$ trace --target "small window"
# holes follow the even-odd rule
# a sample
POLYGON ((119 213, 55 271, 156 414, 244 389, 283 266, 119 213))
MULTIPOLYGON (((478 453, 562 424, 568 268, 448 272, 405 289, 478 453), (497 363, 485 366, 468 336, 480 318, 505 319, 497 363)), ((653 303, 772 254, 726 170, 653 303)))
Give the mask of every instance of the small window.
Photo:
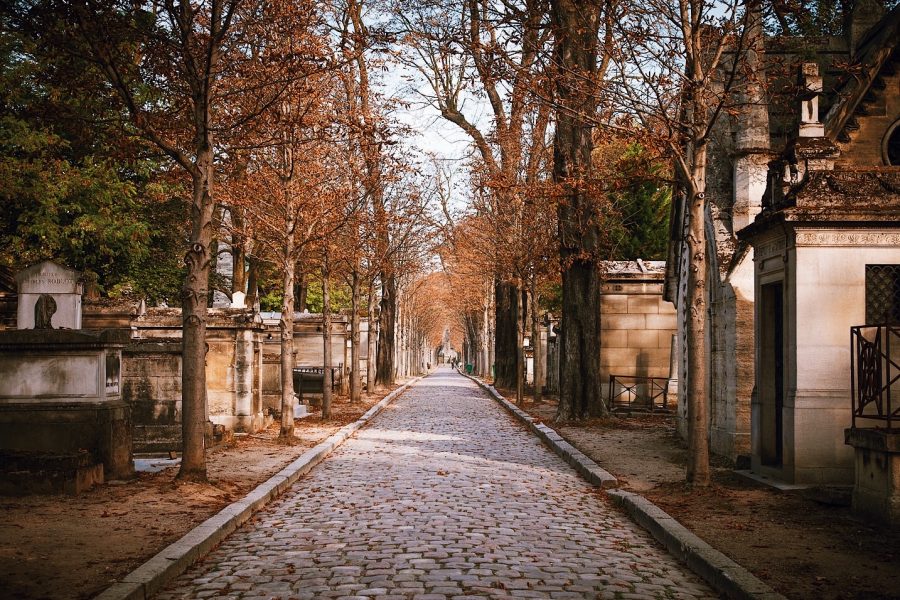
POLYGON ((889 166, 900 166, 900 121, 896 121, 889 129, 883 143, 883 152, 885 164, 889 166))
POLYGON ((866 265, 865 281, 866 289, 866 324, 900 324, 900 265, 886 264, 884 265, 866 265))

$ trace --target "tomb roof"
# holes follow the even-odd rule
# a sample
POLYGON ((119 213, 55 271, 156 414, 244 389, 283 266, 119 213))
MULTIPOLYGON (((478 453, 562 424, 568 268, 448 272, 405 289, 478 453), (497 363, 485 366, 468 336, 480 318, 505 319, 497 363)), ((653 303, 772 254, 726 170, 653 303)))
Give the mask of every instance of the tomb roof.
POLYGON ((811 171, 802 182, 792 187, 778 205, 764 209, 752 224, 738 233, 741 238, 746 239, 777 222, 801 222, 858 224, 871 227, 881 223, 893 226, 900 225, 900 167, 869 167, 865 168, 844 168, 831 171, 811 171))

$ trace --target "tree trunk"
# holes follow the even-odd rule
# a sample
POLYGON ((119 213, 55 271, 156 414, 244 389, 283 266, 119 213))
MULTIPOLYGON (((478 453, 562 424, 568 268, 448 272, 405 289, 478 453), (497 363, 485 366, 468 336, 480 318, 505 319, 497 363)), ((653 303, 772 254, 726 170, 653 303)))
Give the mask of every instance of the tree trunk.
POLYGON ((535 403, 540 403, 542 400, 542 380, 544 376, 543 357, 541 338, 541 329, 539 303, 539 297, 536 284, 536 278, 533 277, 531 283, 530 298, 531 296, 531 336, 533 352, 533 375, 534 389, 533 398, 535 403))
POLYGON ((247 284, 247 306, 250 308, 254 308, 258 301, 258 279, 259 261, 252 254, 248 259, 247 284))
POLYGON ((394 382, 394 363, 396 335, 396 302, 397 284, 395 276, 391 273, 382 273, 382 288, 381 309, 379 317, 379 334, 376 358, 376 385, 380 387, 391 387, 394 382))
POLYGON ((487 376, 491 376, 495 377, 496 373, 495 357, 496 335, 496 289, 492 283, 488 286, 487 295, 488 305, 486 313, 487 321, 487 328, 486 332, 487 336, 487 376))
POLYGON ((473 365, 473 372, 479 372, 474 367, 481 364, 477 357, 479 338, 479 323, 481 315, 475 311, 471 311, 466 314, 465 319, 466 334, 465 339, 466 344, 464 350, 464 361, 463 368, 467 364, 473 365))
POLYGON ((583 182, 590 179, 592 143, 590 119, 596 109, 596 99, 586 81, 591 81, 597 70, 597 37, 601 9, 595 1, 551 0, 555 34, 555 56, 561 75, 555 79, 558 105, 554 147, 553 181, 564 188, 565 197, 559 202, 558 223, 562 277, 562 328, 560 344, 560 374, 558 420, 580 419, 592 414, 604 414, 606 410, 602 401, 600 375, 600 287, 598 257, 600 232, 597 211, 592 198, 583 190, 583 182))
POLYGON ((370 280, 368 290, 367 315, 368 322, 367 345, 367 380, 366 389, 368 397, 373 395, 375 390, 376 370, 377 322, 375 318, 375 299, 374 280, 370 280))
POLYGON ((357 269, 352 272, 351 295, 351 349, 350 372, 350 402, 355 403, 359 402, 361 398, 360 353, 360 319, 359 315, 360 293, 360 275, 357 269))
POLYGON ((517 347, 518 291, 516 286, 510 283, 498 282, 495 286, 495 334, 494 351, 495 369, 494 378, 496 387, 504 389, 515 389, 517 379, 517 347))
POLYGON ((280 344, 281 348, 280 367, 281 393, 281 417, 279 439, 283 441, 292 441, 294 437, 294 413, 293 409, 295 401, 293 383, 294 349, 294 294, 295 264, 293 259, 294 249, 294 222, 292 217, 288 216, 284 226, 286 235, 282 258, 284 271, 283 276, 283 295, 280 324, 280 344))
MULTIPOLYGON (((222 228, 222 206, 215 205, 213 211, 211 226, 211 234, 210 251, 209 255, 210 259, 209 274, 213 276, 212 280, 207 282, 207 307, 212 307, 214 304, 216 291, 219 291, 220 284, 218 276, 218 266, 220 245, 223 245, 219 238, 222 228)), ((223 294, 227 295, 226 290, 222 289, 223 294)))
POLYGON ((233 207, 230 209, 232 225, 234 229, 231 240, 232 246, 232 299, 237 292, 247 294, 246 252, 246 243, 243 232, 244 226, 244 219, 241 209, 233 207))
POLYGON ((193 481, 206 481, 205 433, 207 420, 206 345, 207 302, 214 203, 211 194, 213 175, 213 153, 211 145, 207 145, 197 155, 196 169, 192 176, 192 192, 190 249, 185 258, 187 272, 183 288, 182 309, 183 322, 182 345, 182 458, 178 478, 193 481))
POLYGON ((705 327, 707 315, 706 296, 707 271, 705 221, 706 210, 705 193, 706 161, 706 143, 695 146, 692 172, 693 194, 689 199, 689 227, 687 243, 690 260, 688 266, 687 287, 688 318, 686 323, 687 353, 687 383, 688 441, 689 451, 687 469, 687 480, 695 485, 708 486, 710 481, 707 411, 707 364, 705 327))
POLYGON ((307 303, 308 285, 306 273, 301 270, 297 277, 294 285, 293 292, 295 299, 296 310, 301 313, 307 311, 307 303))
POLYGON ((527 311, 527 303, 525 300, 525 289, 517 287, 517 297, 521 300, 520 309, 516 311, 516 332, 517 336, 516 351, 516 403, 520 406, 524 406, 524 390, 526 375, 526 370, 524 344, 524 337, 525 315, 527 311))
POLYGON ((486 378, 490 375, 491 363, 490 349, 492 348, 490 337, 491 324, 490 319, 491 314, 490 307, 492 295, 491 286, 486 285, 482 318, 481 345, 481 358, 478 372, 480 376, 486 378))
POLYGON ((331 315, 330 296, 330 270, 329 257, 326 250, 322 271, 323 301, 323 346, 324 354, 323 365, 324 369, 323 380, 322 413, 322 420, 331 419, 332 391, 333 378, 331 369, 332 365, 331 315))

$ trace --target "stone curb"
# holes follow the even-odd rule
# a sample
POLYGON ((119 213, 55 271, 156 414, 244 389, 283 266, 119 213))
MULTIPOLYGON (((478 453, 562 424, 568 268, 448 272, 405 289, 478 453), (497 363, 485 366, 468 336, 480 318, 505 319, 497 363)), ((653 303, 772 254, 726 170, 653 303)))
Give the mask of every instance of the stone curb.
POLYGON ((618 485, 617 479, 576 448, 566 441, 554 430, 520 409, 501 395, 493 386, 488 385, 476 378, 460 371, 460 373, 476 383, 512 414, 517 419, 524 424, 533 432, 549 447, 562 458, 590 483, 601 488, 612 488, 618 485))
MULTIPOLYGON (((743 600, 787 600, 744 568, 705 542, 653 503, 638 494, 618 489, 609 489, 605 492, 615 503, 624 508, 632 520, 645 529, 673 555, 716 590, 728 598, 743 600)), ((539 436, 542 440, 591 483, 602 488, 615 488, 618 480, 568 443, 553 429, 540 423, 499 394, 495 388, 465 373, 459 372, 476 383, 539 436)))
POLYGON ((607 493, 615 503, 623 507, 634 521, 652 534, 654 538, 665 546, 667 550, 719 592, 728 598, 744 600, 760 599, 765 600, 787 600, 784 596, 778 593, 747 570, 701 539, 668 514, 647 499, 637 494, 622 490, 611 490, 607 493))
POLYGON ((231 504, 190 531, 98 595, 94 600, 147 600, 169 582, 184 572, 195 562, 205 555, 268 503, 278 497, 300 478, 323 460, 331 452, 364 426, 398 396, 423 378, 418 377, 398 388, 374 405, 356 421, 345 426, 300 456, 253 490, 242 499, 231 504))

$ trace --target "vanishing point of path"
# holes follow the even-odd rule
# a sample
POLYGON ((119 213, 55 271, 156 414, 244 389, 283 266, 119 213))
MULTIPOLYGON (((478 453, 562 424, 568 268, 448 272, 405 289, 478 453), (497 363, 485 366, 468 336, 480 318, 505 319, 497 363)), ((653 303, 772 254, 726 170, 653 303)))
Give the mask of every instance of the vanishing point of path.
POLYGON ((160 600, 180 598, 357 598, 433 600, 475 598, 706 598, 716 596, 622 514, 467 378, 443 369, 410 389, 363 429, 211 553, 156 597, 160 600))

